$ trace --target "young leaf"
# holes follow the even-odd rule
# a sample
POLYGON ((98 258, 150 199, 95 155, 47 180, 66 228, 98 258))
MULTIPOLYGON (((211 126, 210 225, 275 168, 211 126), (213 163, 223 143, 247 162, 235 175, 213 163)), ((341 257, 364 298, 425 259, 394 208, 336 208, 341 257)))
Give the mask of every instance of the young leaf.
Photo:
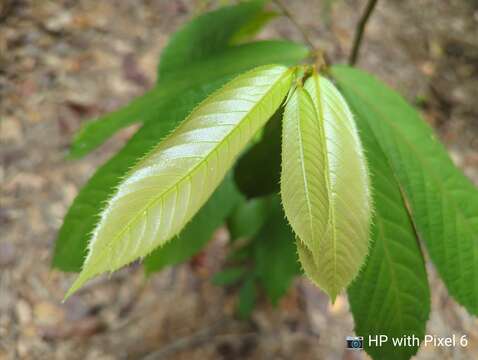
POLYGON ((215 230, 223 224, 235 206, 239 205, 242 198, 235 186, 231 175, 227 175, 223 182, 212 195, 205 205, 201 208, 191 221, 186 225, 177 238, 175 238, 154 250, 151 254, 146 257, 143 264, 147 274, 159 271, 165 267, 175 265, 186 261, 199 252, 212 237, 215 230))
MULTIPOLYGON (((348 296, 355 323, 355 333, 367 339, 371 336, 387 335, 389 339, 412 335, 423 339, 430 310, 430 295, 424 262, 412 224, 396 178, 383 151, 370 130, 364 131, 368 124, 362 124, 360 135, 366 152, 371 177, 374 208, 372 231, 372 245, 366 262, 359 274, 348 289, 348 296)), ((364 341, 365 350, 375 359, 408 359, 418 351, 418 345, 395 347, 390 341, 380 346, 368 346, 368 342, 364 341)))
POLYGON ((311 249, 318 249, 321 238, 327 231, 329 220, 329 203, 327 156, 324 138, 316 109, 310 95, 302 87, 298 87, 289 99, 285 109, 283 121, 282 153, 281 190, 282 200, 286 216, 298 237, 311 249))
POLYGON ((299 87, 288 101, 284 115, 283 134, 283 166, 281 176, 281 194, 286 215, 299 239, 297 246, 300 260, 308 277, 329 294, 332 300, 357 274, 368 252, 369 232, 371 213, 371 204, 368 174, 363 151, 352 116, 345 101, 329 81, 314 74, 305 84, 305 90, 299 87))
POLYGON ((390 164, 404 191, 411 207, 412 216, 420 235, 425 241, 431 258, 444 281, 451 295, 471 313, 478 316, 478 192, 471 182, 454 166, 445 149, 436 138, 429 126, 422 120, 416 111, 398 94, 371 76, 361 71, 346 67, 333 67, 332 72, 337 80, 345 96, 357 115, 357 121, 362 131, 371 131, 388 157, 390 164))
POLYGON ((122 149, 105 164, 99 168, 89 181, 80 191, 67 213, 55 244, 55 248, 52 265, 64 271, 71 271, 76 272, 80 271, 87 253, 87 245, 101 212, 101 205, 107 201, 126 173, 138 160, 142 156, 167 134, 171 132, 181 120, 185 118, 191 110, 196 100, 202 100, 197 96, 203 96, 198 92, 193 91, 186 93, 173 104, 165 110, 165 116, 161 121, 145 123, 122 149))
POLYGON ((272 65, 258 68, 236 78, 197 107, 181 125, 135 166, 130 170, 105 208, 89 243, 89 251, 81 273, 68 292, 67 297, 78 289, 84 282, 98 274, 108 271, 113 271, 137 259, 145 256, 158 246, 163 244, 175 236, 203 205, 218 185, 240 152, 251 138, 273 114, 280 105, 290 86, 293 72, 282 66, 272 65))
MULTIPOLYGON (((98 204, 106 202, 111 193, 119 183, 120 179, 135 162, 138 158, 142 156, 167 134, 173 130, 191 111, 193 107, 203 100, 211 93, 225 84, 235 72, 247 70, 260 64, 282 63, 286 64, 298 62, 304 57, 307 51, 304 47, 292 43, 279 41, 267 41, 248 44, 228 50, 227 54, 213 61, 214 66, 208 66, 206 71, 201 71, 201 68, 193 67, 184 73, 192 77, 190 83, 184 82, 179 78, 173 77, 166 81, 168 86, 161 87, 161 92, 155 95, 152 107, 145 107, 142 116, 145 124, 132 138, 123 149, 97 171, 89 181, 82 189, 67 213, 56 242, 53 260, 53 266, 65 271, 79 271, 85 258, 88 239, 94 228, 99 216, 100 210, 98 204), (210 79, 205 78, 210 75, 210 79)), ((90 131, 81 138, 86 147, 81 147, 81 154, 84 154, 106 139, 104 137, 99 139, 90 131), (93 136, 91 144, 89 140, 90 136, 93 136)))

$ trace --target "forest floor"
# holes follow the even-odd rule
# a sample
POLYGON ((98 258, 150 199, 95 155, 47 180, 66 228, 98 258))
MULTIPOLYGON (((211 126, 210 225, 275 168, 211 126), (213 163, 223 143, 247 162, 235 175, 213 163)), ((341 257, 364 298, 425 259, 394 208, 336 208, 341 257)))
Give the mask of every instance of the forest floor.
MULTIPOLYGON (((240 322, 233 317, 235 295, 212 285, 209 278, 223 262, 226 233, 220 229, 205 253, 205 260, 200 267, 185 264, 145 280, 141 267, 130 267, 108 278, 97 279, 63 305, 60 301, 74 277, 49 269, 53 244, 64 215, 78 191, 97 167, 112 155, 131 135, 132 129, 122 131, 94 153, 79 161, 66 161, 65 156, 72 136, 86 120, 117 108, 153 85, 157 58, 169 35, 196 12, 204 1, 125 0, 121 1, 72 0, 53 1, 0 1, 0 359, 331 359, 366 359, 365 353, 345 351, 344 337, 353 334, 353 325, 345 295, 340 296, 332 307, 327 297, 304 280, 299 280, 276 309, 262 299, 249 322, 240 322)), ((417 105, 448 148, 454 161, 478 185, 478 4, 474 1, 405 0, 401 1, 381 1, 369 25, 358 65, 375 73, 417 105)), ((312 36, 315 43, 326 50, 335 62, 344 62, 349 52, 354 28, 365 1, 335 1, 327 16, 321 1, 283 1, 312 36)), ((423 347, 416 359, 478 359, 478 320, 470 316, 448 296, 432 265, 428 264, 432 294, 432 311, 426 333, 439 335, 468 334, 471 343, 465 348, 423 347)), ((269 26, 262 36, 280 36, 300 41, 300 36, 287 19, 280 19, 269 26)))

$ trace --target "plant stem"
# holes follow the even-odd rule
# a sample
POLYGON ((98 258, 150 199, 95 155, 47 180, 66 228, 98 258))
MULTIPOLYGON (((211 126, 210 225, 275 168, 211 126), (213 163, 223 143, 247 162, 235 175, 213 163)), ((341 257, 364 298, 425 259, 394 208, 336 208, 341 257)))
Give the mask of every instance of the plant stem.
POLYGON ((307 32, 282 2, 281 0, 274 0, 273 2, 275 3, 277 7, 281 10, 283 15, 286 16, 297 29, 301 34, 302 37, 307 44, 310 49, 312 50, 315 48, 313 43, 310 38, 309 34, 307 32))
POLYGON ((361 17, 358 24, 356 29, 355 36, 353 44, 353 48, 349 60, 349 64, 354 66, 357 61, 362 40, 365 29, 368 21, 378 1, 379 0, 368 0, 368 2, 364 12, 361 17))

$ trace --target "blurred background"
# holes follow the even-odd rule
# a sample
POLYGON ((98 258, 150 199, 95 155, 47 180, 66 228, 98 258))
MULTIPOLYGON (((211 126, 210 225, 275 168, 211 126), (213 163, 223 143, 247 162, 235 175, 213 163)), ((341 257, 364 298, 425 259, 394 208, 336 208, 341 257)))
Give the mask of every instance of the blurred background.
MULTIPOLYGON (((220 229, 206 250, 190 263, 165 271, 146 280, 141 267, 134 266, 95 280, 62 305, 61 301, 74 276, 50 270, 53 244, 64 215, 78 191, 95 169, 123 145, 135 129, 127 128, 84 159, 76 161, 64 160, 71 138, 84 122, 118 107, 153 86, 158 55, 172 32, 193 16, 228 1, 97 0, 0 0, 0 359, 367 359, 366 353, 345 351, 344 337, 353 334, 353 324, 346 297, 341 295, 332 307, 327 297, 305 280, 298 280, 276 309, 262 299, 249 322, 234 320, 235 295, 211 284, 210 279, 224 261, 227 232, 220 229)), ((368 25, 358 65, 374 73, 398 90, 421 110, 425 120, 435 128, 457 165, 478 185, 478 2, 474 0, 439 1, 435 0, 381 0, 368 25)), ((342 0, 282 1, 310 34, 315 44, 325 49, 333 62, 345 62, 349 53, 356 23, 366 1, 342 0)), ((432 311, 426 332, 441 336, 468 334, 470 341, 468 348, 421 347, 416 359, 478 359, 478 320, 470 316, 448 296, 432 265, 427 264, 432 294, 432 311)), ((283 37, 300 41, 300 35, 286 18, 273 21, 260 36, 283 37)))

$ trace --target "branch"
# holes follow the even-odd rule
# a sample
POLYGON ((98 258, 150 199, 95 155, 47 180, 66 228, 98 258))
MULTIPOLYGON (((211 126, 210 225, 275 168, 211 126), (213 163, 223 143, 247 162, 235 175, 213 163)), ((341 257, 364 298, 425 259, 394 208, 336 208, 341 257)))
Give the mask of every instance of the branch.
POLYGON ((169 358, 171 355, 189 348, 193 348, 207 342, 216 335, 225 324, 220 322, 217 322, 210 327, 204 328, 188 337, 180 338, 168 345, 159 350, 153 352, 144 357, 143 360, 157 360, 169 358))
POLYGON ((239 338, 243 339, 246 338, 256 338, 261 335, 257 332, 235 333, 224 334, 224 329, 232 323, 229 318, 215 323, 211 326, 200 330, 190 336, 178 339, 160 349, 150 353, 141 360, 157 360, 170 359, 175 354, 182 351, 199 347, 206 344, 216 343, 222 341, 230 341, 239 338))
POLYGON ((368 0, 368 2, 364 12, 361 17, 358 24, 356 29, 355 36, 353 44, 353 49, 349 59, 349 64, 354 66, 357 61, 362 40, 365 29, 368 21, 378 1, 379 0, 368 0))
POLYGON ((282 0, 275 0, 273 1, 282 12, 283 15, 286 16, 297 29, 300 32, 302 37, 307 44, 310 49, 314 49, 314 45, 310 38, 309 34, 307 32, 287 8, 281 1, 282 0))

